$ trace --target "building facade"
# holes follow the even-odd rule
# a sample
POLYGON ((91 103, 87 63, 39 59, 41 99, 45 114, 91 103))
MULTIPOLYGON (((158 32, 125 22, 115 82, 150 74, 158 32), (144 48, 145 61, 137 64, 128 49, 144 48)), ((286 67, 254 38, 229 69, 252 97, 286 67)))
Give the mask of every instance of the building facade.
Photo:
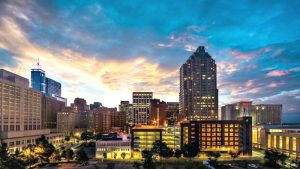
POLYGON ((65 111, 59 112, 57 114, 57 131, 62 133, 66 133, 64 134, 69 135, 75 128, 75 114, 74 112, 63 110, 65 111))
POLYGON ((112 113, 111 116, 111 127, 114 129, 120 130, 124 130, 124 128, 126 124, 126 112, 118 111, 117 112, 115 108, 115 111, 110 112, 112 113))
POLYGON ((46 92, 46 80, 45 71, 39 68, 39 64, 38 62, 38 68, 34 69, 31 69, 31 87, 35 90, 39 91, 43 94, 47 93, 46 92))
POLYGON ((99 159, 105 159, 103 158, 110 159, 127 159, 131 158, 131 140, 125 137, 121 138, 109 139, 97 140, 96 143, 96 158, 99 159))
POLYGON ((262 125, 258 126, 254 126, 252 132, 253 137, 252 141, 253 143, 253 147, 259 148, 262 149, 273 149, 279 151, 288 155, 295 158, 299 158, 300 156, 300 125, 262 125))
POLYGON ((181 130, 180 126, 176 125, 172 126, 165 126, 161 127, 162 131, 162 142, 165 142, 169 148, 174 149, 172 150, 180 149, 181 138, 180 140, 181 133, 180 135, 181 130))
POLYGON ((47 95, 52 96, 57 96, 61 97, 61 83, 58 82, 54 80, 47 77, 46 78, 46 91, 47 95))
POLYGON ((133 92, 133 112, 134 124, 149 124, 150 104, 150 100, 153 99, 153 93, 151 92, 133 92))
POLYGON ((238 120, 210 120, 192 121, 181 123, 181 147, 185 144, 194 144, 198 147, 200 151, 223 151, 227 152, 231 150, 240 151, 244 155, 252 155, 252 126, 251 117, 243 117, 238 120))
POLYGON ((17 75, 13 73, 7 71, 3 69, 0 69, 0 133, 0 139, 5 143, 7 143, 10 153, 14 153, 16 149, 20 150, 24 149, 27 145, 35 143, 35 139, 40 137, 42 135, 49 136, 50 141, 55 141, 55 143, 62 143, 61 133, 50 133, 50 129, 42 129, 41 100, 42 100, 40 91, 29 88, 29 80, 23 77, 17 75))
POLYGON ((166 115, 168 119, 173 119, 177 120, 178 119, 179 111, 179 102, 167 102, 167 107, 165 111, 166 111, 166 115))
POLYGON ((90 110, 92 110, 102 107, 102 103, 98 102, 94 102, 93 104, 90 104, 90 110))
POLYGON ((229 104, 221 107, 221 119, 224 120, 234 120, 240 117, 249 116, 251 116, 253 125, 275 124, 281 124, 282 116, 282 105, 280 104, 265 104, 253 105, 252 102, 246 101, 248 102, 242 101, 244 102, 233 103, 235 104, 229 104))
POLYGON ((119 107, 119 111, 124 112, 126 112, 126 124, 133 124, 134 121, 133 108, 129 101, 121 101, 119 107))
POLYGON ((204 46, 199 46, 198 48, 188 59, 180 68, 180 92, 179 96, 180 102, 180 113, 185 114, 188 119, 206 120, 213 119, 218 119, 218 100, 217 77, 217 67, 214 60, 205 50, 204 46))
POLYGON ((45 128, 53 130, 51 131, 56 131, 57 127, 57 113, 62 111, 65 107, 66 103, 64 101, 60 100, 59 100, 55 97, 50 96, 46 95, 43 95, 42 98, 42 127, 45 128))
POLYGON ((150 107, 149 112, 150 110, 150 115, 149 124, 154 125, 161 126, 167 124, 167 116, 166 111, 167 107, 167 103, 158 99, 153 99, 151 100, 150 101, 150 107))
POLYGON ((100 107, 100 108, 93 110, 94 116, 94 122, 95 132, 99 133, 103 133, 108 132, 111 130, 111 116, 112 114, 110 109, 106 107, 100 107))

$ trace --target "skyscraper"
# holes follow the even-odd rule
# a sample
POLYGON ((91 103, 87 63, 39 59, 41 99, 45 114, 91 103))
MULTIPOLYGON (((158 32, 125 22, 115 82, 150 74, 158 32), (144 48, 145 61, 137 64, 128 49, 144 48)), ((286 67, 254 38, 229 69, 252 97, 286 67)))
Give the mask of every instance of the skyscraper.
POLYGON ((41 91, 42 94, 45 94, 46 92, 46 82, 45 71, 40 68, 40 65, 38 61, 37 66, 37 67, 33 69, 31 69, 31 87, 36 90, 41 91))
POLYGON ((150 101, 153 97, 153 93, 151 92, 133 92, 133 107, 134 123, 137 124, 149 124, 150 101))
POLYGON ((217 69, 214 59, 205 51, 205 46, 199 46, 197 50, 196 50, 180 68, 180 113, 185 114, 188 119, 198 119, 202 120, 211 119, 218 119, 218 100, 217 77, 216 73, 217 69))
POLYGON ((46 91, 47 95, 54 96, 59 96, 60 98, 61 94, 61 84, 58 82, 54 80, 47 77, 46 78, 46 91))

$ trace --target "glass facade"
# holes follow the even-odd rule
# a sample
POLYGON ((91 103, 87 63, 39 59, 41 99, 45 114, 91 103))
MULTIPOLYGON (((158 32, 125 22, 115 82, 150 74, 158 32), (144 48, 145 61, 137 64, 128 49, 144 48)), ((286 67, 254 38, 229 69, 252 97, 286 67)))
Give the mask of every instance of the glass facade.
POLYGON ((47 95, 54 96, 61 96, 61 84, 58 82, 52 79, 48 78, 46 78, 46 91, 47 95))
POLYGON ((46 81, 45 72, 43 70, 39 69, 32 69, 31 72, 31 87, 36 90, 41 91, 44 95, 46 92, 46 81))

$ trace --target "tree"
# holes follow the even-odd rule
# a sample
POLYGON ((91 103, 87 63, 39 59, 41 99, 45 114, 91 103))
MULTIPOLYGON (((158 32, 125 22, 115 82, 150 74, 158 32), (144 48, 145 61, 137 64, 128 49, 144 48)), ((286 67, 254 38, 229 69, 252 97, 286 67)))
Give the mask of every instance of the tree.
POLYGON ((55 150, 55 147, 51 144, 50 144, 44 135, 43 134, 40 138, 36 139, 36 145, 34 146, 34 150, 38 157, 41 162, 49 162, 49 158, 55 150))
POLYGON ((156 167, 153 161, 153 152, 145 149, 145 150, 142 151, 142 156, 144 159, 143 168, 146 169, 155 169, 156 167))
POLYGON ((69 161, 73 159, 74 152, 71 148, 67 148, 65 151, 65 158, 69 161))
POLYGON ((107 153, 104 152, 103 154, 103 158, 106 159, 107 157, 107 153))
POLYGON ((76 153, 78 159, 77 160, 81 163, 86 163, 89 159, 86 153, 82 147, 81 149, 79 149, 76 153))
POLYGON ((173 155, 173 150, 166 146, 168 145, 166 143, 161 141, 162 140, 157 140, 153 143, 153 147, 151 151, 154 153, 158 153, 161 157, 172 157, 173 155))
POLYGON ((106 169, 114 169, 115 167, 115 163, 107 163, 107 165, 106 169))
POLYGON ((3 169, 14 169, 12 168, 19 169, 25 169, 24 163, 20 160, 15 157, 16 156, 11 156, 8 154, 7 145, 6 143, 2 143, 0 147, 0 168, 3 169))
POLYGON ((125 159, 126 155, 125 151, 124 153, 123 151, 121 154, 122 159, 125 159))
POLYGON ((229 154, 233 160, 239 157, 241 153, 241 151, 234 151, 230 150, 229 153, 229 154))
POLYGON ((184 156, 185 157, 193 158, 193 157, 197 156, 199 151, 197 146, 196 146, 193 144, 186 144, 184 145, 183 145, 182 149, 182 153, 184 156))
POLYGON ((174 155, 176 158, 180 158, 182 154, 182 151, 180 149, 176 149, 174 153, 174 155))
POLYGON ((49 158, 50 161, 53 162, 57 162, 61 160, 60 154, 59 154, 58 150, 55 150, 49 158))
POLYGON ((93 132, 91 132, 87 130, 86 129, 83 133, 82 131, 81 138, 83 140, 89 140, 93 139, 93 132))
POLYGON ((275 150, 266 150, 265 153, 264 158, 266 161, 266 163, 265 164, 272 167, 279 167, 281 165, 285 165, 285 162, 288 157, 286 155, 275 150))
POLYGON ((117 153, 114 152, 114 156, 113 156, 115 160, 117 157, 117 153))
POLYGON ((215 168, 218 164, 217 161, 218 163, 218 159, 221 155, 220 152, 213 151, 209 151, 208 153, 207 151, 208 158, 209 156, 210 165, 215 166, 215 168))
POLYGON ((141 164, 137 162, 134 162, 133 165, 134 169, 140 169, 141 164))
POLYGON ((68 141, 66 142, 70 141, 70 136, 65 136, 65 141, 68 141))

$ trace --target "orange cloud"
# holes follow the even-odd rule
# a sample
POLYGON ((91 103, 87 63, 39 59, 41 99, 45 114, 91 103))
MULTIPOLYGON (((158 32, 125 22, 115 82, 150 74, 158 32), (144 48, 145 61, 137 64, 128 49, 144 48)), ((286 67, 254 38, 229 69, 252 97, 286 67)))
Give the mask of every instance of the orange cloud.
POLYGON ((289 73, 288 72, 287 70, 274 70, 266 74, 267 77, 274 77, 283 76, 289 73))

